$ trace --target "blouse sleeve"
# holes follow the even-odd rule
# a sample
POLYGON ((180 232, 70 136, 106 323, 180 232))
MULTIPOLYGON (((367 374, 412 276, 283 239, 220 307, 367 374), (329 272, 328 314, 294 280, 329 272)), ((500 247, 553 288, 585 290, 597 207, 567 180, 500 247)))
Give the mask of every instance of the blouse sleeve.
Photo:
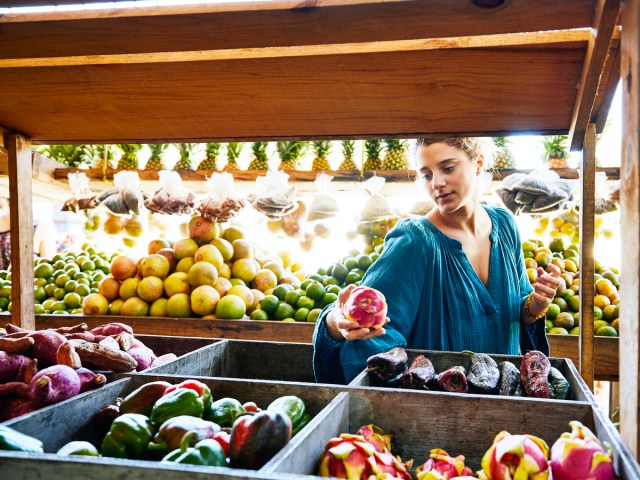
POLYGON ((416 221, 406 220, 399 223, 385 238, 385 251, 367 272, 360 285, 377 289, 385 295, 387 303, 390 321, 385 327, 386 335, 363 341, 336 341, 327 334, 325 320, 329 307, 325 308, 319 319, 314 336, 314 370, 317 381, 347 383, 357 376, 365 368, 367 358, 372 355, 389 350, 397 346, 405 347, 414 325, 416 318, 425 277, 425 242, 422 228, 416 221))

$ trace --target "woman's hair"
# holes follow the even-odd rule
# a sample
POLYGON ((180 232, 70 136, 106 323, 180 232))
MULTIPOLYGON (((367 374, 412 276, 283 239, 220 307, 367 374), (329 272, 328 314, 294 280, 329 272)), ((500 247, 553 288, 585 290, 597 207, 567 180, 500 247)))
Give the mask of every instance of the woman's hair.
POLYGON ((416 142, 416 159, 421 147, 431 145, 437 143, 443 143, 461 150, 472 160, 478 157, 482 153, 484 160, 483 171, 491 171, 494 165, 495 153, 495 145, 491 138, 477 137, 430 137, 428 138, 419 138, 416 142))

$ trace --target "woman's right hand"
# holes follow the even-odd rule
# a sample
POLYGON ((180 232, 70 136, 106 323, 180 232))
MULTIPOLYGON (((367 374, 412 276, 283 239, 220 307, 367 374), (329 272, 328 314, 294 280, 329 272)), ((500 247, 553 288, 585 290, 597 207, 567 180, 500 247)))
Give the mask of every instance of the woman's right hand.
MULTIPOLYGON (((384 328, 375 329, 365 328, 361 328, 357 322, 348 320, 342 313, 342 308, 344 304, 348 299, 355 285, 351 284, 346 287, 341 291, 335 304, 331 311, 327 314, 326 323, 327 329, 331 337, 337 340, 365 340, 383 335, 387 332, 384 328)), ((389 323, 389 318, 387 318, 385 323, 389 323)))

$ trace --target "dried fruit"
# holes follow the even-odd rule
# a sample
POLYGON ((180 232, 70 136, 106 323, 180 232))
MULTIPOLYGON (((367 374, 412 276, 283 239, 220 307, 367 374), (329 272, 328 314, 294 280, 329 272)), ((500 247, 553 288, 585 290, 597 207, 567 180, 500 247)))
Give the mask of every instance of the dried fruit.
POLYGON ((443 390, 448 392, 465 393, 468 391, 468 387, 465 368, 461 366, 455 366, 439 374, 437 378, 437 385, 443 390))

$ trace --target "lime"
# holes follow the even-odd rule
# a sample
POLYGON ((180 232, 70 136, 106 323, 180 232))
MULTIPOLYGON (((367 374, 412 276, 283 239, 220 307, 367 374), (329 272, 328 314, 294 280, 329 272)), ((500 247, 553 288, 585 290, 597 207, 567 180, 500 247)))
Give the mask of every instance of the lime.
POLYGON ((53 264, 53 268, 56 270, 61 270, 65 268, 66 262, 63 260, 59 260, 54 263, 53 264))
POLYGON ((326 293, 323 297, 321 303, 323 307, 333 303, 337 300, 338 295, 333 293, 326 293))
POLYGON ((569 301, 570 298, 576 295, 576 294, 573 290, 569 289, 567 289, 561 297, 567 301, 569 301))
POLYGON ((314 281, 310 279, 306 279, 301 283, 300 288, 302 290, 306 290, 306 288, 314 281))
POLYGON ((325 287, 327 286, 334 285, 338 285, 342 282, 339 282, 336 278, 329 276, 324 277, 322 283, 325 287))
POLYGON ((317 322, 317 320, 319 316, 322 311, 321 309, 312 309, 309 313, 307 317, 307 322, 317 322))
POLYGON ((289 317, 284 319, 283 318, 282 322, 290 323, 294 323, 296 322, 294 318, 289 317))
POLYGON ((555 328, 550 329, 548 333, 551 334, 568 335, 569 333, 566 329, 558 327, 553 327, 555 328))
POLYGON ((285 300, 285 295, 294 288, 287 284, 282 284, 274 288, 273 293, 278 299, 282 301, 285 300))
POLYGON ((43 263, 39 265, 34 269, 34 276, 37 278, 47 278, 53 275, 54 270, 52 266, 47 263, 43 263))
POLYGON ((299 292, 294 290, 291 290, 285 294, 284 301, 294 307, 297 305, 297 302, 301 296, 299 292))
POLYGON ((380 259, 381 254, 377 252, 373 252, 375 253, 370 254, 370 256, 373 262, 375 262, 379 257, 380 259))
POLYGON ((317 273, 319 275, 324 277, 324 276, 328 275, 328 273, 327 269, 320 267, 322 268, 318 268, 317 273))
POLYGON ((0 297, 12 298, 11 297, 12 287, 10 286, 5 286, 1 288, 0 289, 0 297))
POLYGON ((79 286, 78 282, 74 280, 70 280, 65 284, 63 288, 67 293, 72 292, 79 286))
POLYGON ((553 303, 559 306, 562 312, 563 311, 568 311, 569 309, 569 307, 567 303, 564 299, 560 297, 556 297, 555 299, 554 297, 553 303))
POLYGON ((260 309, 265 312, 269 315, 272 315, 276 310, 279 304, 279 298, 274 295, 266 295, 260 302, 260 309))
POLYGON ((299 308, 306 308, 310 310, 314 309, 315 308, 315 304, 314 300, 306 296, 302 296, 298 299, 297 306, 299 308))
MULTIPOLYGON (((58 301, 54 298, 50 298, 42 302, 43 309, 51 311, 53 304, 57 302, 58 301)), ((6 305, 5 307, 2 308, 6 308, 6 305)), ((1 303, 0 305, 1 307, 1 303)))
POLYGON ((36 302, 40 303, 46 300, 47 296, 43 287, 36 287, 34 291, 34 297, 36 302))
POLYGON ((603 319, 603 313, 602 309, 596 306, 594 306, 594 320, 599 320, 603 319))
POLYGON ((250 319, 253 320, 269 320, 268 315, 266 311, 259 309, 255 309, 250 315, 250 319))
POLYGON ((578 326, 576 326, 570 330, 569 333, 571 335, 579 335, 580 331, 580 327, 578 326))
MULTIPOLYGON (((34 286, 39 287, 43 287, 48 283, 46 278, 36 278, 34 281, 34 286)), ((3 285, 4 287, 4 281, 0 279, 0 289, 3 285)))
POLYGON ((618 336, 618 332, 613 327, 609 326, 604 326, 599 328, 596 332, 597 337, 598 336, 603 336, 616 337, 618 336))
MULTIPOLYGON (((580 307, 580 298, 577 294, 573 296, 568 298, 567 303, 569 307, 570 310, 574 312, 578 312, 580 307)), ((573 291, 571 290, 566 290, 569 291, 573 291)))
POLYGON ((57 277, 55 281, 56 286, 62 288, 66 285, 65 284, 71 280, 71 277, 67 274, 62 274, 57 277))
POLYGON ((548 332, 550 329, 555 327, 555 326, 554 322, 550 320, 546 320, 545 323, 545 330, 548 332))
POLYGON ((61 300, 63 299, 66 294, 65 290, 62 288, 55 288, 53 295, 56 299, 61 300))
POLYGON ((39 304, 36 304, 34 307, 34 313, 37 314, 44 314, 45 310, 43 306, 39 304))
POLYGON ((333 293, 337 295, 340 293, 341 289, 339 286, 335 285, 331 285, 326 288, 327 293, 333 293))
POLYGON ((295 311, 292 306, 285 302, 281 302, 277 308, 274 313, 274 318, 277 320, 283 320, 286 318, 293 317, 295 311))
POLYGON ((322 276, 321 276, 317 274, 311 274, 309 275, 308 275, 307 279, 313 280, 318 282, 322 282, 322 276))
POLYGON ((336 264, 333 269, 331 276, 336 279, 339 283, 339 284, 343 283, 349 271, 349 270, 344 264, 340 263, 336 263, 336 264))
POLYGON ((78 308, 80 307, 82 303, 82 299, 80 295, 74 292, 70 292, 72 293, 67 293, 64 297, 64 302, 68 310, 69 309, 73 309, 78 308))
POLYGON ((52 312, 59 311, 66 311, 66 304, 62 301, 55 301, 51 306, 51 308, 52 312))
POLYGON ((359 269, 365 271, 372 265, 373 261, 369 255, 365 254, 361 254, 357 256, 356 257, 357 265, 359 269))
POLYGON ((561 311, 560 307, 556 304, 552 303, 551 305, 550 303, 547 313, 547 318, 550 320, 554 320, 556 317, 561 311))
POLYGON ((78 286, 73 291, 83 297, 89 295, 90 293, 90 287, 84 284, 78 284, 78 286))
POLYGON ((320 283, 316 282, 309 285, 306 290, 306 296, 312 299, 317 300, 321 300, 326 293, 326 288, 320 283))
POLYGON ((350 272, 349 272, 344 282, 348 285, 349 284, 353 284, 360 281, 363 278, 357 273, 357 269, 354 270, 350 272))
POLYGON ((564 328, 569 331, 571 329, 576 325, 572 314, 567 312, 560 312, 556 317, 554 323, 555 327, 559 327, 564 328))
POLYGON ((358 267, 358 263, 355 257, 348 257, 343 261, 344 265, 349 272, 353 269, 358 267))
POLYGON ((306 308, 299 308, 295 313, 294 318, 296 321, 301 322, 306 322, 309 314, 310 310, 306 308))

